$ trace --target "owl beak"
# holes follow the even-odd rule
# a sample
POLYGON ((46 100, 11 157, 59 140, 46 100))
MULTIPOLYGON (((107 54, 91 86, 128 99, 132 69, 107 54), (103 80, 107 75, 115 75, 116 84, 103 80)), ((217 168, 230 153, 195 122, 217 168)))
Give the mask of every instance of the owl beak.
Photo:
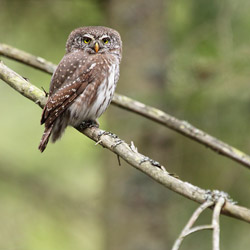
POLYGON ((96 42, 94 46, 94 49, 96 53, 99 51, 99 44, 96 42))

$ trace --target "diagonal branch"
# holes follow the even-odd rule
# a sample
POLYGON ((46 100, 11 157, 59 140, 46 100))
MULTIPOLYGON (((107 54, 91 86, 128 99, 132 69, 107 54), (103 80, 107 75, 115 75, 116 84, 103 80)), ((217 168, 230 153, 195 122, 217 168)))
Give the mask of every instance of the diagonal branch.
POLYGON ((215 152, 225 156, 245 166, 250 169, 250 156, 210 135, 199 129, 195 127, 186 121, 180 120, 158 109, 151 107, 139 102, 125 96, 120 95, 116 94, 113 99, 112 103, 115 105, 127 110, 132 111, 163 125, 191 139, 210 148, 215 152))
POLYGON ((11 59, 18 61, 27 65, 51 74, 53 73, 56 67, 54 64, 40 57, 38 57, 26 52, 13 47, 6 44, 1 44, 0 42, 0 55, 4 56, 11 59))
MULTIPOLYGON (((96 128, 90 128, 83 130, 80 128, 76 128, 80 132, 104 147, 115 153, 135 168, 146 174, 159 183, 171 190, 187 198, 200 203, 205 203, 210 192, 188 183, 174 177, 165 170, 163 166, 149 158, 137 152, 137 151, 133 144, 129 145, 115 135, 96 128)), ((20 93, 42 107, 44 106, 46 99, 43 92, 27 81, 16 73, 0 62, 0 78, 20 93)), ((222 213, 250 223, 250 209, 236 205, 228 200, 222 209, 222 213)))
MULTIPOLYGON (((134 100, 123 95, 115 94, 115 95, 111 103, 119 107, 138 114, 152 120, 169 128, 201 144, 202 144, 216 152, 229 158, 249 168, 250 168, 250 156, 239 150, 223 142, 199 129, 195 127, 189 123, 178 119, 160 110, 146 105, 140 102, 134 100)), ((53 64, 40 57, 35 56, 23 51, 4 44, 0 44, 0 55, 16 60, 40 70, 52 74, 57 66, 53 64)))

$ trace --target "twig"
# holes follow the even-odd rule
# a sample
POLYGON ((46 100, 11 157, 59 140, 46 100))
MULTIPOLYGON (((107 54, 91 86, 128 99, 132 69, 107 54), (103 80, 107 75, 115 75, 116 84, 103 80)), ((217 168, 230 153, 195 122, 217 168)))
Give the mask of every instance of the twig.
POLYGON ((185 237, 194 232, 201 230, 207 229, 211 229, 211 225, 207 226, 204 226, 196 227, 192 229, 193 224, 194 224, 202 212, 206 209, 214 204, 214 202, 209 200, 206 201, 198 207, 191 217, 186 225, 179 236, 175 242, 173 248, 172 246, 172 250, 177 250, 180 248, 181 244, 185 237))
POLYGON ((179 249, 184 238, 193 233, 203 230, 213 230, 213 250, 220 250, 219 244, 220 242, 220 235, 219 218, 222 208, 226 201, 227 197, 224 192, 219 192, 220 197, 218 199, 218 191, 216 190, 212 195, 211 197, 208 197, 208 200, 198 207, 191 217, 179 236, 175 242, 173 247, 172 250, 179 250, 179 249), (193 227, 192 227, 197 220, 200 215, 206 208, 210 207, 215 204, 214 210, 213 212, 212 223, 209 225, 204 225, 193 227))
POLYGON ((185 235, 185 237, 188 236, 188 235, 198 231, 207 230, 212 230, 213 228, 214 227, 210 224, 208 225, 203 225, 194 227, 189 230, 185 235))
MULTIPOLYGON (((182 195, 187 198, 200 203, 204 203, 207 199, 208 195, 208 191, 205 190, 176 178, 172 176, 162 167, 156 166, 155 161, 154 161, 132 149, 129 145, 115 135, 104 131, 98 128, 91 127, 84 130, 77 128, 80 132, 96 142, 102 141, 99 144, 113 152, 137 169, 146 174, 159 183, 173 191, 182 195), (119 140, 120 144, 116 144, 119 140)), ((43 107, 46 99, 42 90, 36 89, 36 87, 29 82, 28 82, 16 73, 0 62, 0 78, 2 79, 20 93, 34 102, 39 103, 39 107, 43 107)), ((226 202, 221 212, 227 215, 250 223, 250 209, 236 205, 230 202, 226 202)))
MULTIPOLYGON (((235 161, 248 168, 250 168, 250 156, 243 152, 223 142, 199 129, 195 127, 189 123, 178 119, 160 110, 146 105, 140 102, 134 100, 123 95, 115 94, 115 95, 112 101, 114 105, 138 114, 152 120, 169 128, 185 136, 202 144, 216 152, 229 158, 235 161)), ((7 57, 24 63, 28 65, 51 74, 52 74, 56 67, 57 66, 53 64, 40 57, 37 57, 26 52, 17 49, 5 44, 0 44, 0 54, 7 57)))
POLYGON ((220 197, 216 204, 214 209, 212 222, 213 230, 213 250, 219 250, 220 248, 219 244, 220 240, 220 233, 219 218, 221 211, 222 208, 225 203, 225 201, 224 197, 220 197))

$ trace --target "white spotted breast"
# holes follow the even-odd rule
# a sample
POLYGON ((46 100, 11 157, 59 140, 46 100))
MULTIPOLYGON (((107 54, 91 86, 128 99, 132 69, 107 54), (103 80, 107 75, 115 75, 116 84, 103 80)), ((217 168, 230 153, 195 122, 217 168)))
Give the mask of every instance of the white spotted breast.
POLYGON ((102 115, 102 113, 106 110, 110 103, 114 94, 115 89, 118 78, 117 75, 119 75, 119 67, 118 65, 103 58, 98 63, 94 63, 89 66, 89 70, 91 75, 90 78, 93 78, 91 82, 87 85, 85 89, 69 108, 70 113, 70 117, 69 124, 73 126, 77 126, 83 121, 91 120, 95 120, 102 115))

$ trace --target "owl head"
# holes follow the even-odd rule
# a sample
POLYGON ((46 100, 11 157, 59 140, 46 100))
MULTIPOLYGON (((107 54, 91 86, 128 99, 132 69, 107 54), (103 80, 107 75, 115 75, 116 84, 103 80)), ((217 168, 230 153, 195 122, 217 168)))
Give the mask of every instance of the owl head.
POLYGON ((122 44, 121 37, 117 31, 107 27, 99 26, 90 26, 86 27, 81 27, 76 29, 71 32, 68 38, 66 45, 66 52, 69 53, 75 50, 82 50, 87 53, 92 54, 101 53, 101 54, 105 53, 109 53, 114 54, 120 57, 121 56, 122 44))

